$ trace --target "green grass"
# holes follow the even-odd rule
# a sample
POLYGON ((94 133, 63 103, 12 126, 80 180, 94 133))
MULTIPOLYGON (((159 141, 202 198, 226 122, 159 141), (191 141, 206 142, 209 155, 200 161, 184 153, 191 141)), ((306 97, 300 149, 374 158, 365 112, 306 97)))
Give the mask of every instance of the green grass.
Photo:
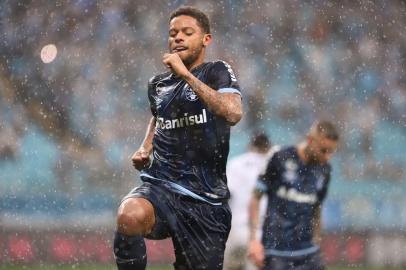
POLYGON ((340 266, 337 266, 333 267, 328 267, 327 270, 356 270, 354 269, 361 270, 405 270, 406 268, 406 267, 398 267, 394 268, 386 267, 375 267, 357 266, 350 267, 340 266))
POLYGON ((328 267, 327 270, 356 270, 354 269, 361 270, 405 270, 406 268, 406 267, 397 267, 393 268, 387 267, 375 267, 357 266, 350 267, 340 266, 337 266, 333 267, 328 267))
MULTIPOLYGON (((116 270, 117 268, 113 265, 65 265, 61 266, 55 265, 48 265, 22 266, 0 265, 0 269, 3 270, 58 270, 116 270)), ((149 266, 148 265, 147 270, 173 270, 173 266, 149 266)))
MULTIPOLYGON (((0 270, 60 270, 116 270, 116 267, 113 265, 78 265, 66 265, 60 266, 56 265, 52 265, 22 266, 0 265, 0 270)), ((362 270, 406 270, 406 267, 400 268, 392 268, 384 267, 380 268, 368 267, 360 267, 356 266, 352 267, 338 266, 333 267, 328 267, 327 270, 355 270, 353 269, 362 270)), ((146 270, 173 270, 173 266, 168 266, 162 265, 164 266, 148 266, 146 270)))

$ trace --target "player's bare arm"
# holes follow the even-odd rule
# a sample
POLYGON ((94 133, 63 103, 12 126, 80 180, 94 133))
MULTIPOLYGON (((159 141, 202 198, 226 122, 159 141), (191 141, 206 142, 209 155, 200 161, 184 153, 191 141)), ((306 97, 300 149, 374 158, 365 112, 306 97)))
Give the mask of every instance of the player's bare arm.
POLYGON ((259 203, 262 196, 262 193, 255 190, 253 190, 251 198, 249 204, 249 229, 250 227, 249 235, 250 235, 249 239, 252 240, 256 240, 256 234, 259 222, 259 203))
POLYGON ((259 222, 259 203, 262 196, 262 193, 254 190, 251 197, 249 205, 249 226, 250 230, 249 232, 249 236, 248 257, 257 267, 262 268, 264 265, 265 256, 264 253, 264 248, 262 244, 258 238, 257 240, 256 234, 259 222))
POLYGON ((172 69, 172 71, 182 78, 190 85, 193 90, 206 105, 211 112, 226 119, 230 124, 234 125, 239 122, 242 116, 242 103, 240 95, 233 93, 220 93, 216 91, 201 81, 192 74, 186 67, 177 53, 172 54, 166 53, 163 58, 163 63, 168 67, 172 69))
POLYGON ((155 125, 156 121, 155 117, 152 117, 148 125, 145 137, 141 145, 137 151, 133 154, 132 158, 132 162, 135 169, 140 170, 141 170, 149 166, 150 162, 150 155, 152 151, 152 143, 155 131, 155 125))
POLYGON ((314 231, 313 239, 314 243, 320 245, 321 241, 321 207, 319 204, 315 210, 314 216, 313 219, 313 233, 314 231))
POLYGON ((214 90, 202 82, 190 73, 185 79, 194 91, 203 101, 214 114, 221 116, 227 120, 230 124, 234 125, 239 122, 242 116, 242 104, 240 95, 233 93, 220 93, 214 90))

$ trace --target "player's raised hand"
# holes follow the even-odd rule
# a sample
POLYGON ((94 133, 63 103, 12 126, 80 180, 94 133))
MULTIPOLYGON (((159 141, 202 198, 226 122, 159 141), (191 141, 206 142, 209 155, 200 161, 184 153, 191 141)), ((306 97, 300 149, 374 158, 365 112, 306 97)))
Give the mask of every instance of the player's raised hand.
POLYGON ((177 53, 165 53, 163 57, 163 63, 169 68, 176 74, 181 77, 182 77, 186 76, 189 72, 180 57, 177 53))
POLYGON ((140 170, 144 169, 148 167, 150 163, 150 153, 143 148, 140 148, 134 153, 131 159, 132 159, 132 162, 135 169, 140 170))
POLYGON ((261 269, 264 267, 265 257, 264 252, 264 248, 261 242, 257 240, 251 240, 249 244, 247 257, 259 268, 261 269))

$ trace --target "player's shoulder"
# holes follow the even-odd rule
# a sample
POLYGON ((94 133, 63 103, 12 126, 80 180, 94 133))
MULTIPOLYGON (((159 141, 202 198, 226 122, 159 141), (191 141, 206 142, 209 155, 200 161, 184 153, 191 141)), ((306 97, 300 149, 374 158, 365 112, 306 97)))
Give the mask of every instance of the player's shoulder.
POLYGON ((169 71, 155 75, 148 80, 148 84, 152 84, 150 85, 156 84, 161 81, 167 78, 173 74, 169 71))
POLYGON ((220 77, 220 78, 224 78, 231 79, 232 82, 237 82, 237 80, 234 72, 230 65, 226 62, 222 60, 214 60, 216 61, 209 62, 207 63, 207 67, 208 73, 206 74, 210 77, 213 76, 217 78, 220 77))
POLYGON ((211 69, 218 70, 231 70, 231 65, 227 62, 223 60, 218 59, 210 62, 209 61, 210 67, 211 69))
POLYGON ((327 163, 323 165, 321 169, 322 170, 324 174, 330 174, 332 170, 332 167, 330 163, 327 163))
POLYGON ((292 145, 287 145, 289 146, 275 146, 275 147, 272 152, 273 152, 273 156, 277 156, 283 158, 293 157, 296 152, 296 147, 292 145))
POLYGON ((296 163, 299 158, 297 152, 296 146, 288 145, 290 146, 278 146, 272 151, 272 155, 270 156, 269 161, 270 161, 277 165, 283 164, 288 161, 292 161, 296 163))

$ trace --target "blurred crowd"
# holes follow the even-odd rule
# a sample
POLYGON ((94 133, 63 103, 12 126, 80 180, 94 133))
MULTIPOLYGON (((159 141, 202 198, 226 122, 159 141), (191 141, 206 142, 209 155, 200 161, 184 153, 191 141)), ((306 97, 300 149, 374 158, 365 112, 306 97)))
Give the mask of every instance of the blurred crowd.
POLYGON ((406 5, 404 1, 298 1, 290 0, 254 1, 167 1, 141 0, 102 1, 88 0, 66 1, 10 1, 3 1, 0 13, 0 192, 18 194, 34 192, 65 193, 72 196, 90 192, 123 194, 137 182, 137 172, 131 168, 130 157, 141 141, 150 115, 146 89, 147 81, 152 75, 165 71, 161 58, 166 49, 168 19, 170 11, 182 4, 196 5, 211 17, 214 40, 208 51, 208 60, 222 59, 230 63, 236 73, 244 95, 245 117, 234 129, 236 136, 247 134, 254 129, 265 129, 275 143, 284 142, 286 135, 296 140, 316 118, 327 118, 336 122, 341 132, 341 142, 336 164, 336 176, 344 180, 406 181, 404 146, 406 142, 406 5), (41 61, 40 51, 46 44, 55 44, 58 50, 57 58, 47 65, 41 61))

